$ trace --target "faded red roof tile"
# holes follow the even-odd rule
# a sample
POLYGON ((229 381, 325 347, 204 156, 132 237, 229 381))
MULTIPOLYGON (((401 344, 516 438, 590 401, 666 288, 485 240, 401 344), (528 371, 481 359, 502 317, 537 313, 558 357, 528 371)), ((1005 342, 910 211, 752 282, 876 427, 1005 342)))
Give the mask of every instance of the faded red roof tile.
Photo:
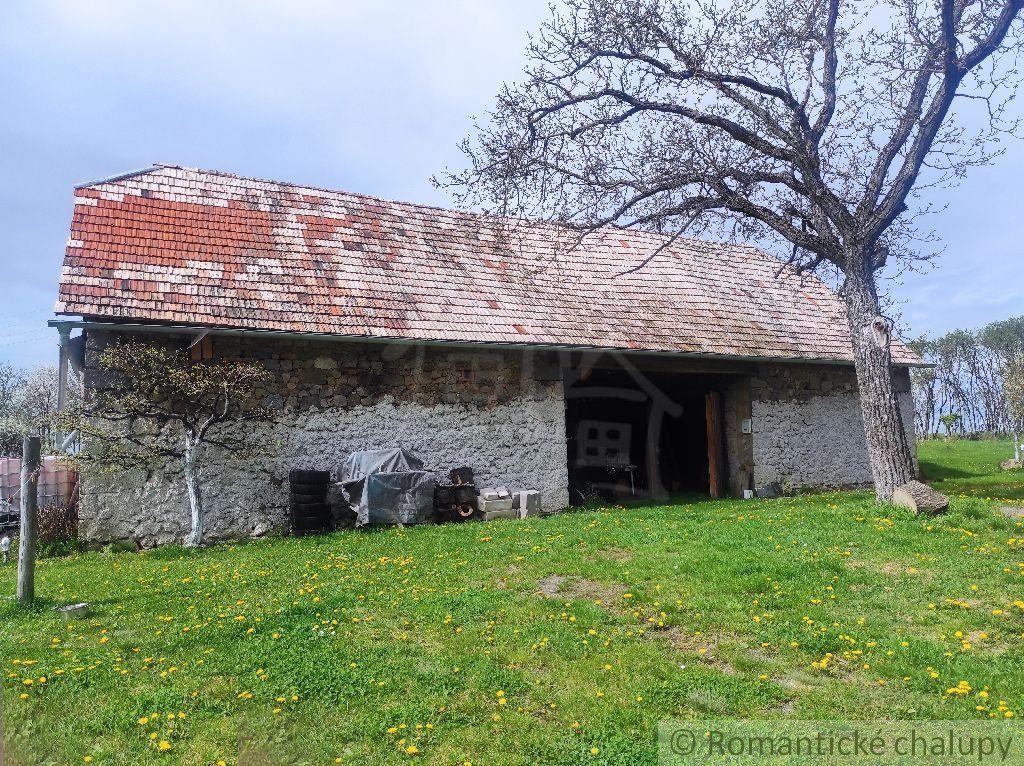
MULTIPOLYGON (((641 262, 664 241, 662 235, 611 228, 590 236, 574 251, 559 249, 560 232, 549 226, 523 225, 511 230, 484 216, 198 170, 159 165, 147 171, 78 188, 56 312, 105 319, 425 340, 548 344, 779 358, 852 360, 843 304, 824 283, 813 277, 777 276, 779 261, 751 247, 679 239, 641 271, 616 276, 641 262)), ((897 362, 912 363, 918 359, 899 342, 893 351, 897 362)))

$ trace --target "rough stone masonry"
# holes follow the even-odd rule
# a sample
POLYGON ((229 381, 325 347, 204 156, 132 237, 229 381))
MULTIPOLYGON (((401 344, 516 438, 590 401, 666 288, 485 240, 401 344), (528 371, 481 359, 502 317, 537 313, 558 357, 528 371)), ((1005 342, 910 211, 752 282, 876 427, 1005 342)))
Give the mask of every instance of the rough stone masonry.
MULTIPOLYGON (((564 396, 557 358, 529 349, 512 352, 414 346, 217 336, 214 342, 217 357, 257 359, 273 374, 273 388, 258 393, 275 414, 272 424, 244 424, 266 448, 264 456, 243 462, 212 451, 205 463, 204 498, 210 539, 258 535, 286 525, 288 491, 287 476, 290 468, 335 469, 355 450, 401 446, 415 452, 441 477, 455 466, 473 466, 480 483, 541 490, 544 507, 555 509, 568 505, 564 396)), ((145 546, 182 540, 188 529, 188 503, 179 466, 174 461, 156 470, 85 476, 80 513, 80 535, 87 540, 132 539, 145 546)), ((97 353, 115 334, 90 332, 86 355, 86 389, 97 379, 97 353)), ((185 339, 164 336, 151 341, 185 343, 185 339)))
MULTIPOLYGON (((751 379, 754 481, 755 487, 762 488, 770 484, 779 484, 785 487, 853 487, 871 484, 872 478, 855 373, 853 366, 796 364, 792 365, 761 365, 751 379)), ((902 419, 916 461, 916 445, 914 435, 914 406, 908 369, 900 368, 896 372, 902 419)))
MULTIPOLYGON (((261 457, 243 461, 212 451, 207 457, 203 484, 210 540, 258 535, 286 526, 288 498, 287 475, 291 468, 335 470, 351 451, 401 446, 417 453, 440 478, 456 466, 472 465, 480 483, 541 490, 545 510, 557 510, 569 504, 564 392, 560 355, 548 349, 490 350, 422 345, 218 335, 213 339, 216 357, 256 359, 268 369, 274 382, 258 395, 275 414, 270 424, 243 424, 265 448, 261 457)), ((852 365, 738 363, 733 384, 725 389, 725 452, 731 475, 749 475, 749 483, 759 491, 772 484, 790 488, 860 486, 872 482, 854 372, 852 365), (742 434, 742 418, 751 417, 752 434, 742 434)), ((179 464, 172 462, 153 470, 84 476, 79 529, 83 539, 102 541, 130 538, 143 546, 180 541, 188 531, 188 504, 179 464)), ((89 330, 84 386, 96 385, 98 351, 124 333, 89 330)), ((913 408, 908 371, 897 369, 904 423, 913 445, 913 408)), ((187 345, 186 336, 130 334, 135 340, 187 345)), ((734 494, 745 488, 730 480, 734 494)))

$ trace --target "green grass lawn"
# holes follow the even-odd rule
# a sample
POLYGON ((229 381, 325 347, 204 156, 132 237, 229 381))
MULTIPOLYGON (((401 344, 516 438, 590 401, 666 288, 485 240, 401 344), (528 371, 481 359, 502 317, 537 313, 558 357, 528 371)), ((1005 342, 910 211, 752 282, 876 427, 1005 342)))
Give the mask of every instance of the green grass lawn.
MULTIPOLYGON (((238 763, 241 746, 247 763, 372 764, 634 764, 654 762, 653 727, 667 717, 932 718, 1000 718, 1024 712, 1024 527, 1002 516, 985 497, 1021 498, 1024 476, 997 476, 992 444, 923 444, 922 461, 957 496, 947 517, 923 520, 875 503, 864 493, 827 494, 775 500, 701 502, 677 506, 587 511, 548 518, 270 540, 193 552, 170 548, 138 554, 90 554, 41 562, 37 578, 42 606, 26 613, 5 600, 0 608, 4 719, 9 763, 238 763), (83 600, 93 603, 92 618, 65 624, 50 607, 83 600)), ((13 591, 13 567, 0 569, 0 591, 13 591)))
POLYGON ((956 440, 948 442, 935 440, 919 443, 919 452, 922 471, 925 479, 939 490, 953 496, 976 497, 1016 504, 1024 503, 1024 476, 1019 472, 1003 472, 998 469, 999 462, 1014 458, 1013 444, 1008 441, 976 441, 956 440))

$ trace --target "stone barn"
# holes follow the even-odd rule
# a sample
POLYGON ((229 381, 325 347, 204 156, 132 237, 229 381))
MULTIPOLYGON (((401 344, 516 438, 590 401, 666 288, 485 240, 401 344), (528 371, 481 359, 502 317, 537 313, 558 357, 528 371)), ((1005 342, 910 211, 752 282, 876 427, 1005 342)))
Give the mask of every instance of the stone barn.
MULTIPOLYGON (((660 498, 686 493, 741 496, 745 490, 863 485, 871 480, 843 304, 828 286, 814 277, 792 275, 772 256, 751 247, 680 239, 640 267, 664 241, 660 235, 608 227, 571 247, 566 234, 551 227, 215 172, 163 165, 78 186, 56 308, 63 362, 83 365, 86 390, 95 378, 97 350, 124 337, 179 344, 197 358, 244 358, 262 361, 275 380, 264 401, 277 415, 257 432, 267 456, 247 463, 211 456, 205 486, 207 523, 212 538, 258 534, 282 525, 287 517, 287 475, 290 468, 334 469, 354 450, 402 446, 418 454, 440 477, 456 466, 473 466, 480 484, 539 489, 545 510, 556 510, 598 495, 611 499, 660 498)), ((80 512, 81 535, 95 541, 131 537, 147 544, 180 540, 188 530, 187 500, 177 466, 163 470, 85 477, 80 512)), ((913 441, 909 367, 921 362, 898 341, 892 350, 908 436, 913 441)))

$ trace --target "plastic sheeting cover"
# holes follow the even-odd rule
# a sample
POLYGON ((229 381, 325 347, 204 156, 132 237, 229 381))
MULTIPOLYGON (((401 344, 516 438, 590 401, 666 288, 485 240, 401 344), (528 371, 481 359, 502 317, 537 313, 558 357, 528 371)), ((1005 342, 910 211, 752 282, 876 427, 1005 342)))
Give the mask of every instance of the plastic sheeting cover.
POLYGON ((433 522, 433 497, 435 480, 432 474, 422 470, 423 462, 410 452, 401 448, 355 452, 348 457, 339 471, 339 477, 349 504, 355 513, 357 525, 376 524, 415 524, 433 522))
POLYGON ((434 478, 432 474, 422 471, 407 471, 399 473, 375 473, 366 477, 360 503, 356 508, 358 524, 412 524, 429 523, 433 521, 433 500, 434 478))
POLYGON ((409 471, 422 471, 424 463, 410 452, 401 448, 386 449, 359 451, 350 454, 340 469, 338 476, 339 481, 345 484, 357 481, 369 475, 379 473, 399 473, 409 471))

